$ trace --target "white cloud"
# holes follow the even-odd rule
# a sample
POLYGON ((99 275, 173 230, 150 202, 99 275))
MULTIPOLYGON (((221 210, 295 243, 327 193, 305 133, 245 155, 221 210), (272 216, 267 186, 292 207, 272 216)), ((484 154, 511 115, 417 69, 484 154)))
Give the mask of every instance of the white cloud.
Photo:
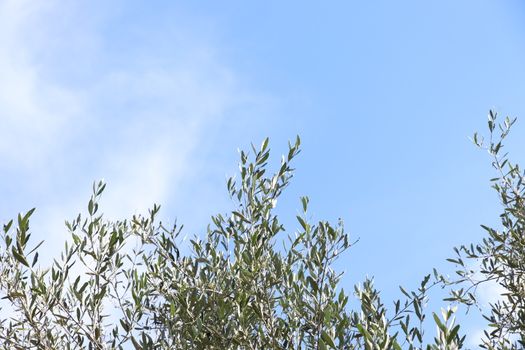
MULTIPOLYGON (((495 281, 492 280, 479 284, 476 290, 476 294, 479 305, 484 310, 489 310, 489 305, 495 303, 503 298, 502 294, 506 292, 505 288, 495 281)), ((471 346, 477 346, 482 343, 483 339, 487 339, 484 334, 484 330, 487 329, 487 323, 483 319, 482 325, 467 332, 468 336, 467 343, 471 346)), ((481 280, 483 277, 479 272, 473 276, 473 280, 481 280)))
POLYGON ((482 329, 477 329, 473 331, 468 333, 468 337, 467 342, 469 346, 475 347, 481 345, 484 338, 486 338, 482 329))
POLYGON ((53 149, 60 137, 60 133, 68 119, 78 112, 82 105, 80 96, 69 90, 41 79, 38 64, 31 55, 31 48, 26 45, 23 39, 28 36, 28 32, 31 28, 31 21, 41 12, 45 10, 41 2, 19 1, 2 1, 0 5, 0 156, 4 166, 28 167, 37 163, 53 149))
POLYGON ((154 203, 165 203, 175 192, 183 179, 190 177, 196 166, 191 154, 200 147, 205 133, 217 125, 246 92, 241 93, 234 73, 218 59, 212 44, 198 36, 191 38, 191 28, 180 28, 184 35, 178 35, 176 23, 169 25, 174 38, 185 38, 174 43, 167 38, 156 43, 153 37, 146 48, 134 47, 129 54, 105 50, 115 43, 105 28, 112 20, 113 9, 108 9, 106 17, 98 15, 105 10, 104 4, 94 11, 87 8, 77 9, 61 1, 47 2, 0 0, 0 146, 0 161, 11 177, 0 185, 0 192, 11 193, 11 197, 4 196, 0 209, 11 213, 36 204, 38 208, 33 221, 34 231, 48 241, 47 247, 61 247, 65 236, 64 219, 69 219, 86 206, 92 181, 104 178, 109 184, 103 200, 103 210, 114 218, 144 211, 154 203), (66 59, 69 55, 74 58, 82 57, 76 66, 66 59), (160 47, 167 44, 176 46, 176 55, 171 56, 173 48, 160 47), (76 78, 60 75, 69 69, 76 78), (83 40, 87 43, 84 49, 76 40, 83 40), (85 20, 90 16, 100 16, 95 21, 85 20), (15 196, 12 186, 20 187, 15 196), (124 59, 121 65, 114 63, 124 59), (22 204, 24 208, 12 208, 22 204))
MULTIPOLYGON (((114 9, 108 9, 108 14, 92 21, 83 18, 94 14, 61 1, 43 2, 11 0, 0 1, 0 166, 5 172, 0 188, 0 220, 7 220, 18 212, 35 205, 37 209, 32 221, 33 243, 45 239, 39 259, 46 266, 61 249, 67 236, 64 220, 73 219, 80 210, 84 212, 93 181, 105 179, 108 185, 100 205, 108 218, 126 218, 135 213, 143 213, 155 203, 163 204, 176 196, 180 185, 203 166, 192 156, 202 146, 205 135, 223 120, 229 109, 249 94, 239 87, 234 73, 217 59, 214 47, 205 40, 188 37, 192 28, 182 28, 184 40, 176 42, 178 54, 171 58, 170 51, 160 47, 138 48, 128 57, 124 54, 115 60, 127 59, 123 64, 112 64, 115 52, 108 53, 103 20, 111 22, 114 9), (71 65, 68 55, 81 59, 71 65), (74 74, 71 78, 61 70, 74 74)), ((73 272, 80 273, 83 267, 77 266, 73 272)), ((170 31, 177 32, 178 28, 174 24, 170 31)), ((253 96, 249 96, 249 103, 255 103, 253 96)), ((103 5, 97 11, 105 11, 103 5)), ((166 45, 162 42, 150 45, 166 45)))
POLYGON ((505 288, 495 281, 492 280, 484 283, 480 284, 477 290, 478 298, 482 305, 487 306, 491 303, 495 303, 499 300, 502 300, 502 294, 506 292, 505 288))

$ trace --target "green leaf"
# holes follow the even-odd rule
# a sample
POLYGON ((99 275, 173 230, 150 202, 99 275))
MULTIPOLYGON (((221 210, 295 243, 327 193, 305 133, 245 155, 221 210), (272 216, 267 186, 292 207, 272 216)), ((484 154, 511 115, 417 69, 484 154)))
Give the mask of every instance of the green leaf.
POLYGON ((399 287, 401 291, 405 296, 410 298, 412 296, 401 286, 399 286, 399 287))
POLYGON ((88 205, 88 212, 90 216, 91 214, 91 217, 94 213, 94 202, 93 198, 89 200, 88 205))
POLYGON ((308 225, 302 217, 298 216, 297 215, 297 219, 302 227, 304 231, 308 231, 308 225))
POLYGON ((331 336, 330 336, 324 329, 321 334, 321 336, 325 343, 331 347, 331 348, 335 348, 335 345, 333 340, 331 336))
POLYGON ((237 217, 242 221, 248 223, 250 223, 250 221, 243 215, 239 212, 237 211, 232 211, 232 214, 237 217))
POLYGON ((438 326, 441 331, 446 332, 446 327, 441 321, 435 312, 434 314, 433 312, 433 317, 437 326, 438 326))
POLYGON ((307 210, 308 205, 309 201, 309 198, 305 196, 304 196, 302 197, 301 198, 302 205, 303 209, 303 212, 306 212, 307 210))
MULTIPOLYGON (((15 298, 20 298, 26 296, 23 293, 19 292, 11 292, 6 298, 17 299, 15 298)), ((5 298, 1 298, 4 299, 5 299, 5 298)))
POLYGON ((25 257, 21 254, 15 249, 15 246, 13 246, 12 249, 12 253, 15 259, 27 267, 29 267, 29 265, 25 257))
POLYGON ((31 265, 33 268, 36 264, 38 260, 39 255, 38 252, 36 252, 33 258, 33 260, 31 265))
POLYGON ((265 151, 269 143, 269 139, 268 137, 264 139, 261 146, 261 153, 265 151))
POLYGON ((102 194, 106 187, 106 184, 101 181, 99 183, 99 187, 97 191, 96 190, 96 195, 99 196, 102 194))
POLYGON ((85 282, 78 291, 79 294, 81 295, 85 290, 89 284, 89 282, 85 282))
POLYGON ((454 339, 458 333, 460 327, 461 326, 457 325, 449 332, 451 333, 447 336, 447 340, 448 344, 451 344, 454 339))
POLYGON ((8 223, 3 226, 3 229, 6 234, 10 229, 13 223, 13 220, 10 220, 8 223))
POLYGON ((125 332, 129 332, 130 328, 130 326, 128 322, 122 319, 120 319, 120 323, 125 332))
POLYGON ((34 212, 36 209, 37 208, 33 208, 31 209, 25 214, 23 218, 23 222, 27 223, 30 217, 34 212))
POLYGON ((370 334, 362 325, 363 324, 357 324, 356 326, 360 333, 364 336, 366 340, 371 341, 372 339, 371 335, 370 334))
POLYGON ((317 292, 319 289, 319 287, 316 281, 310 276, 308 276, 307 279, 307 281, 310 285, 314 292, 317 292))

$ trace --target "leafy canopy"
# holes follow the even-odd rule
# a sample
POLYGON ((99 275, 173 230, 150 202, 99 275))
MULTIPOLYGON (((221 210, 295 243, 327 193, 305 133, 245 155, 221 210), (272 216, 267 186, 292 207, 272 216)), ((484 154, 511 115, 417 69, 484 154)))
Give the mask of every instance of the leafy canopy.
MULTIPOLYGON (((160 207, 155 205, 147 215, 114 221, 105 219, 99 207, 99 200, 105 189, 105 183, 96 182, 85 213, 66 223, 69 236, 62 252, 49 267, 42 267, 37 257, 42 242, 30 245, 30 219, 34 209, 3 225, 0 249, 0 293, 3 299, 0 321, 0 349, 382 349, 460 349, 465 339, 455 321, 455 307, 445 308, 440 314, 433 313, 430 321, 436 325, 436 333, 429 344, 425 332, 427 291, 434 286, 452 287, 450 301, 476 306, 475 289, 485 281, 496 281, 508 291, 498 303, 492 305, 486 316, 489 321, 484 346, 491 349, 523 348, 525 330, 523 265, 525 261, 523 174, 500 153, 503 140, 513 122, 507 119, 501 129, 501 141, 491 141, 488 150, 500 175, 492 180, 504 207, 502 217, 503 231, 485 228, 489 236, 480 244, 456 248, 457 257, 449 260, 462 267, 456 279, 448 280, 437 272, 424 277, 416 290, 410 292, 401 287, 402 297, 387 309, 370 279, 356 286, 352 294, 338 287, 343 274, 334 269, 334 262, 353 245, 341 222, 310 221, 307 196, 300 199, 301 215, 296 216, 298 231, 286 231, 274 210, 280 196, 294 175, 290 164, 300 151, 299 137, 291 144, 275 173, 268 174, 269 147, 268 139, 248 153, 240 152, 240 175, 227 180, 227 190, 236 208, 229 213, 213 216, 206 234, 192 239, 184 246, 181 238, 182 226, 166 227, 157 218, 160 207), (475 271, 466 268, 465 258, 480 262, 482 279, 474 281, 475 271), (349 297, 357 297, 358 309, 349 308, 349 297)), ((491 112, 489 116, 489 131, 494 134, 496 115, 491 112)))

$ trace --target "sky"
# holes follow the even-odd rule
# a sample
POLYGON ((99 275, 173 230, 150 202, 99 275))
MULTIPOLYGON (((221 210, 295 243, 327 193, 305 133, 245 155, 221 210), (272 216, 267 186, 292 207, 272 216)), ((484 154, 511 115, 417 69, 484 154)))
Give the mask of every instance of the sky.
MULTIPOLYGON (((34 237, 46 240, 45 251, 51 257, 68 237, 63 222, 85 211, 93 182, 102 179, 109 183, 101 205, 108 218, 123 218, 145 211, 155 203, 161 204, 163 220, 185 224, 187 235, 203 233, 212 215, 231 208, 224 181, 237 170, 238 149, 246 149, 269 136, 274 162, 287 150, 287 142, 300 134, 303 149, 295 164, 296 176, 277 207, 291 233, 298 228, 293 219, 300 209, 299 196, 309 195, 312 220, 342 218, 350 235, 360 241, 347 252, 338 265, 346 271, 343 286, 348 290, 368 276, 373 276, 386 301, 399 297, 398 285, 416 289, 418 281, 433 268, 453 271, 445 259, 453 255, 453 246, 478 241, 484 236, 479 224, 497 225, 500 206, 488 180, 493 176, 489 157, 467 139, 476 131, 485 132, 488 109, 519 118, 507 144, 513 160, 522 161, 525 107, 522 94, 525 89, 525 7, 521 1, 338 1, 328 2, 160 1, 59 1, 0 0, 0 220, 4 222, 21 212, 36 206, 32 227, 34 237)), ((472 344, 481 324, 473 315, 465 324, 472 344)), ((489 288, 484 292, 489 299, 495 292, 489 288)))

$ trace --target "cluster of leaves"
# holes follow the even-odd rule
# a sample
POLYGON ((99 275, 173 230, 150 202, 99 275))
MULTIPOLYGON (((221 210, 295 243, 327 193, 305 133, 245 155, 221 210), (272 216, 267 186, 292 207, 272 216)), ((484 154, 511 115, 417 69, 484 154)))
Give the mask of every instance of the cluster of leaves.
MULTIPOLYGON (((355 311, 349 307, 349 295, 338 285, 343 274, 334 270, 334 262, 352 245, 342 223, 311 222, 308 213, 308 197, 301 198, 302 214, 297 216, 298 231, 288 233, 275 213, 277 200, 294 175, 290 163, 299 152, 300 141, 297 137, 275 173, 267 175, 269 154, 268 139, 250 153, 240 152, 240 179, 230 178, 226 185, 236 208, 228 214, 214 216, 206 234, 190 240, 189 247, 182 247, 181 227, 167 228, 156 219, 160 208, 156 206, 145 216, 134 216, 130 220, 107 221, 99 211, 99 200, 106 185, 100 182, 95 184, 86 217, 79 216, 66 224, 70 236, 59 259, 55 259, 51 267, 42 269, 37 259, 39 245, 29 248, 29 221, 32 211, 18 217, 17 226, 10 222, 4 226, 0 248, 0 292, 7 303, 0 317, 0 349, 230 349, 460 349, 465 341, 454 321, 454 307, 432 315, 437 331, 431 344, 425 342, 425 308, 428 290, 434 286, 450 283, 437 273, 426 276, 414 292, 401 289, 404 299, 395 301, 392 308, 386 308, 370 279, 356 286, 354 292, 359 306, 355 311)), ((470 256, 493 256, 483 267, 489 279, 496 273, 510 293, 507 302, 496 305, 490 319, 500 333, 523 331, 522 294, 523 284, 520 273, 524 258, 514 245, 521 242, 521 198, 522 188, 507 182, 517 177, 517 169, 503 175, 497 189, 502 192, 509 209, 504 219, 509 228, 507 234, 489 230, 490 237, 482 250, 462 248, 470 256)), ((466 291, 455 292, 456 300, 464 302, 471 293, 466 291)), ((467 274, 458 283, 466 282, 467 274)))
POLYGON ((509 162, 508 154, 503 152, 503 143, 516 119, 505 118, 504 123, 497 124, 497 113, 489 111, 488 124, 490 135, 488 142, 474 133, 473 141, 477 146, 486 150, 492 158, 492 164, 499 175, 491 180, 492 187, 497 191, 503 210, 500 216, 502 228, 496 229, 482 225, 487 234, 481 243, 461 246, 455 249, 456 257, 448 260, 458 265, 457 279, 451 283, 462 287, 454 289, 449 300, 476 307, 481 310, 485 318, 489 323, 489 327, 485 332, 482 347, 488 349, 523 349, 525 345, 525 172, 516 164, 509 162), (499 299, 489 305, 488 309, 478 300, 476 290, 482 285, 489 283, 496 284, 504 291, 499 299))

